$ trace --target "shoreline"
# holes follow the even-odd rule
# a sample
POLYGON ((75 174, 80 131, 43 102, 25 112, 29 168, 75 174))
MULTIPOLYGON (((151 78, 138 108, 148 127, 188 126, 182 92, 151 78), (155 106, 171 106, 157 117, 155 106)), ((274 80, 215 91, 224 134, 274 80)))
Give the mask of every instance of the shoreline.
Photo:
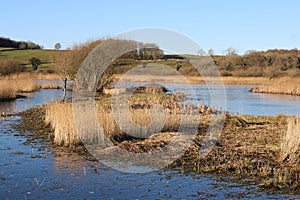
POLYGON ((114 74, 113 77, 114 81, 119 81, 122 77, 122 81, 137 82, 147 82, 151 80, 164 83, 167 82, 171 83, 192 84, 215 84, 236 85, 263 85, 269 83, 269 79, 264 77, 231 77, 227 76, 223 77, 205 77, 205 79, 199 76, 178 76, 172 75, 164 76, 144 75, 140 75, 114 74), (180 78, 179 80, 177 79, 180 78))

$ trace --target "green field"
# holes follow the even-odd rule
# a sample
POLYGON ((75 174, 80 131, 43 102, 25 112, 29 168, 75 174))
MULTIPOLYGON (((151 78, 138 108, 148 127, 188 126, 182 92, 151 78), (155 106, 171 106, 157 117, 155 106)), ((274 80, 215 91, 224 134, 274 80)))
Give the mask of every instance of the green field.
POLYGON ((30 58, 35 57, 41 60, 42 64, 39 66, 38 70, 48 70, 52 68, 51 66, 53 65, 52 59, 52 55, 53 55, 55 51, 53 50, 20 50, 2 49, 1 53, 0 54, 0 58, 13 58, 24 65, 29 69, 31 69, 31 65, 29 61, 30 58))

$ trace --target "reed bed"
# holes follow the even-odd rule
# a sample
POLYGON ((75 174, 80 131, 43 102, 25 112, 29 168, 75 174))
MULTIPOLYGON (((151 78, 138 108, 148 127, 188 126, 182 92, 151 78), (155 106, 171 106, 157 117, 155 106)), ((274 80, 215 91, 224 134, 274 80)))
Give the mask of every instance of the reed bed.
POLYGON ((22 92, 32 92, 37 90, 38 88, 38 87, 34 82, 32 79, 14 79, 4 78, 0 80, 0 100, 7 100, 14 99, 17 97, 17 93, 22 92))
POLYGON ((51 103, 46 105, 46 109, 45 120, 46 124, 51 124, 53 131, 52 136, 56 145, 63 146, 73 146, 77 145, 81 143, 80 139, 77 133, 73 116, 72 107, 72 103, 60 102, 54 102, 56 103, 51 103))
MULTIPOLYGON (((178 76, 166 75, 162 76, 140 75, 125 75, 127 76, 122 78, 124 81, 141 82, 146 82, 149 80, 157 80, 158 83, 161 79, 161 82, 181 83, 184 84, 184 83, 195 84, 205 84, 207 80, 209 82, 207 83, 224 84, 234 84, 238 85, 242 84, 251 85, 261 85, 266 84, 269 82, 269 78, 263 77, 235 77, 231 76, 215 77, 205 77, 205 80, 203 77, 199 76, 184 76, 187 81, 183 81, 182 78, 178 79, 178 76)), ((113 79, 117 80, 121 78, 122 74, 115 74, 113 79)))
MULTIPOLYGON (((129 108, 129 114, 120 110, 112 110, 110 101, 105 98, 96 102, 95 109, 88 108, 84 102, 77 104, 75 111, 72 108, 72 103, 57 102, 48 104, 46 106, 46 113, 45 122, 51 125, 54 131, 53 135, 55 144, 59 145, 70 146, 77 145, 81 143, 77 132, 80 131, 79 135, 85 140, 84 143, 98 142, 99 140, 103 140, 103 136, 101 132, 99 132, 99 124, 106 138, 107 137, 116 144, 125 140, 146 138, 155 133, 173 131, 177 131, 180 126, 183 110, 175 103, 167 103, 166 99, 160 107, 167 113, 163 115, 159 112, 157 112, 150 106, 160 102, 159 98, 149 100, 151 103, 136 99, 131 101, 129 108), (73 115, 76 115, 77 120, 75 122, 73 115)), ((199 123, 198 115, 188 115, 191 117, 184 120, 185 123, 194 124, 199 123)), ((192 108, 185 108, 198 113, 200 112, 198 107, 194 107, 192 108)))
POLYGON ((295 77, 282 77, 280 78, 276 78, 270 81, 264 85, 260 87, 251 89, 252 92, 259 93, 281 94, 294 95, 300 95, 300 79, 295 77))

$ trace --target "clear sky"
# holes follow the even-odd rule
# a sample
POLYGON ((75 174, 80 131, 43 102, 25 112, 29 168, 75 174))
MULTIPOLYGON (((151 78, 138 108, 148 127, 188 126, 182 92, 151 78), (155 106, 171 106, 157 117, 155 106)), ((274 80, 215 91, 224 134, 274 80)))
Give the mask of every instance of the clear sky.
POLYGON ((69 0, 3 0, 1 5, 0 36, 7 37, 18 40, 32 41, 42 45, 46 48, 53 48, 56 42, 60 42, 63 48, 71 47, 74 43, 83 42, 87 40, 117 35, 122 32, 145 27, 151 27, 171 29, 189 37, 202 46, 204 50, 214 49, 217 54, 229 47, 236 48, 241 54, 248 50, 264 50, 274 48, 300 48, 300 1, 296 0, 208 0, 204 1, 198 0, 183 0, 179 1, 173 0, 102 0, 87 0, 83 1, 69 0))

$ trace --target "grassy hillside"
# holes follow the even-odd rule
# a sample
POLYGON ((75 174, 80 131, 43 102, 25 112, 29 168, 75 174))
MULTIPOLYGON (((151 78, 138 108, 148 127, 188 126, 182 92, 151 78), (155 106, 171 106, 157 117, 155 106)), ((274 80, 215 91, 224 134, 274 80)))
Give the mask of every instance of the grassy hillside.
POLYGON ((51 66, 53 65, 52 59, 52 55, 53 55, 55 51, 53 50, 5 50, 7 51, 2 51, 0 55, 0 58, 13 58, 24 65, 29 69, 31 69, 31 64, 30 66, 29 60, 30 58, 35 57, 39 58, 42 62, 43 63, 39 66, 38 70, 48 70, 52 68, 51 66))

